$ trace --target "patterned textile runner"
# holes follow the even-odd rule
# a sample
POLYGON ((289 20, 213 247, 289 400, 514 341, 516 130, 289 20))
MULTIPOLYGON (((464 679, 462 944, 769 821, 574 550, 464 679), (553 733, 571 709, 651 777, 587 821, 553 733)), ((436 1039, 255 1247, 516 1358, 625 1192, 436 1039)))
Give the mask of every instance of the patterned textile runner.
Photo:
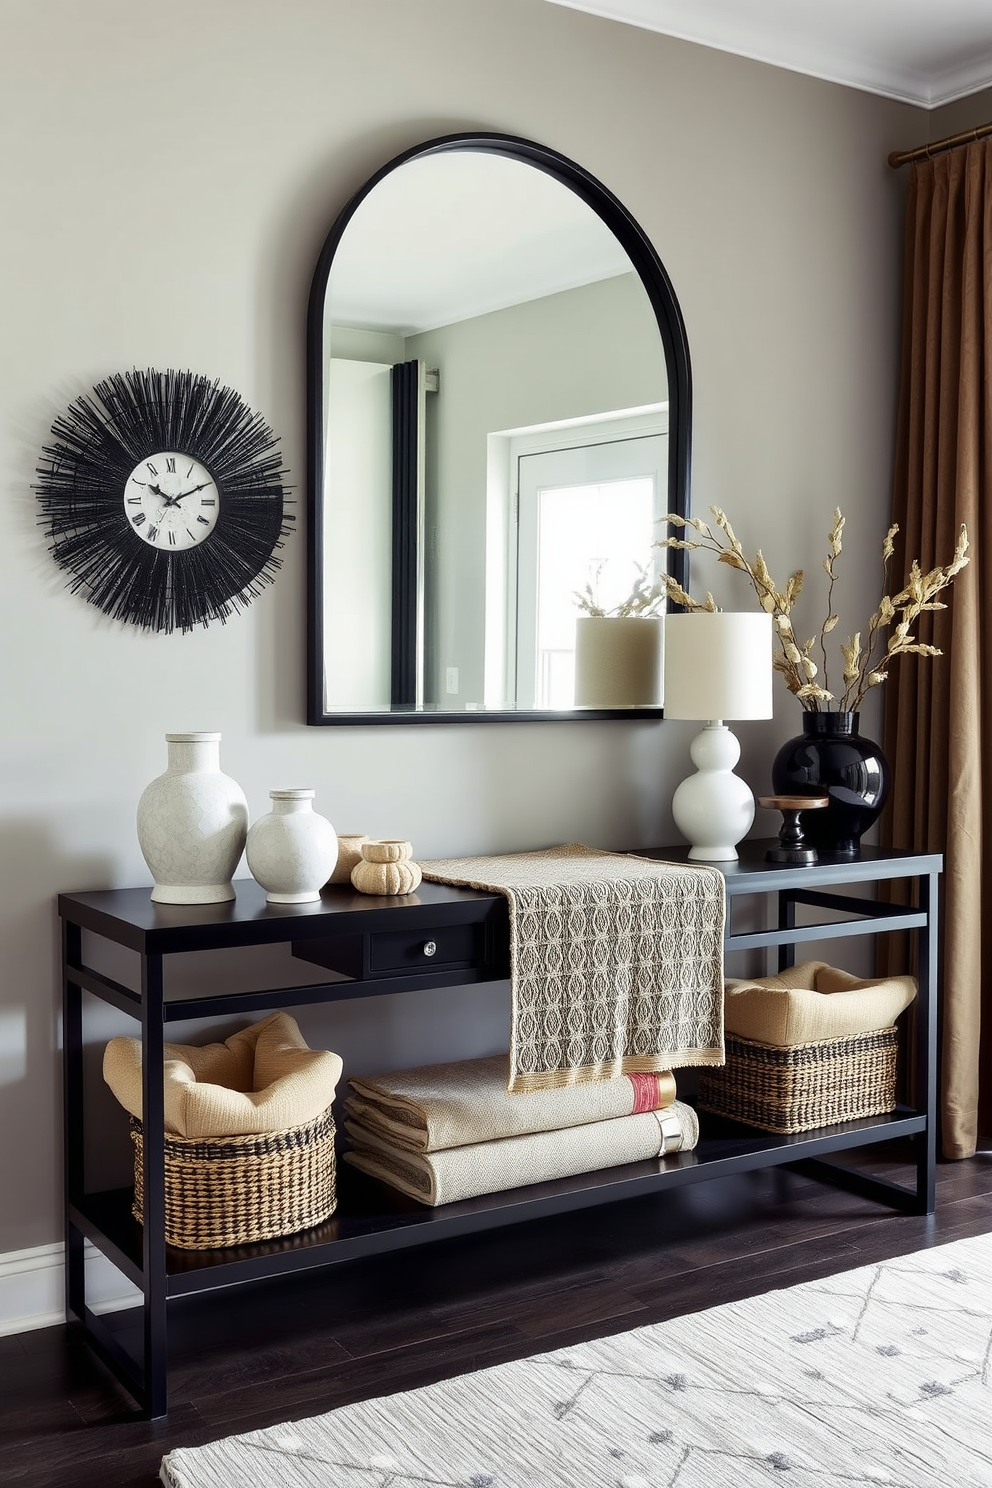
POLYGON ((723 941, 725 890, 723 875, 716 868, 662 863, 573 844, 548 850, 501 856, 438 860, 420 863, 425 879, 505 894, 509 909, 512 1008, 508 1091, 528 1092, 685 1066, 723 1064, 723 941))

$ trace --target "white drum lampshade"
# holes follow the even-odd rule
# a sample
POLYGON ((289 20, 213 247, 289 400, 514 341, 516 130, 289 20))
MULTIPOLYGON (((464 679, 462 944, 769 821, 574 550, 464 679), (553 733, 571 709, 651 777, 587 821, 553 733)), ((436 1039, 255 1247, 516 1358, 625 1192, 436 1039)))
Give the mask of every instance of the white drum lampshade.
POLYGON ((731 861, 737 858, 736 845, 746 834, 754 819, 754 798, 747 784, 732 772, 740 756, 739 742, 723 721, 772 717, 772 620, 766 613, 699 612, 667 616, 665 625, 664 708, 666 718, 706 721, 707 725, 694 739, 689 752, 697 772, 682 782, 674 794, 672 807, 676 825, 690 843, 689 858, 707 861, 731 861))

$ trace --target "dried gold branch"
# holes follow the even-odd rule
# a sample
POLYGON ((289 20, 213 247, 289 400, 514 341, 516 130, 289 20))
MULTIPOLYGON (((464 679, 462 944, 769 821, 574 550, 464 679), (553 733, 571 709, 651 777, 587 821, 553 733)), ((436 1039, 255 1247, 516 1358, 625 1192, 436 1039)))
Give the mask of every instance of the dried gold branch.
MULTIPOLYGON (((800 648, 792 625, 791 611, 803 588, 804 574, 799 569, 790 576, 783 590, 779 590, 760 549, 750 562, 724 511, 712 506, 716 534, 700 519, 669 515, 668 522, 677 528, 691 527, 697 535, 697 539, 663 538, 657 545, 664 548, 681 548, 687 546, 712 553, 720 563, 742 572, 747 576, 761 608, 772 617, 778 647, 773 665, 783 676, 789 690, 802 701, 804 707, 815 708, 821 701, 832 701, 832 693, 816 684, 817 668, 810 655, 815 640, 800 648)), ((669 597, 689 609, 708 608, 681 597, 686 592, 669 579, 667 583, 669 597)))
MULTIPOLYGON (((805 709, 814 710, 836 699, 828 686, 828 639, 840 621, 832 603, 846 520, 838 507, 828 537, 829 554, 822 564, 828 579, 826 616, 817 635, 801 646, 794 630, 792 612, 804 586, 803 570, 794 571, 781 591, 776 584, 760 548, 750 561, 722 508, 712 507, 716 532, 702 520, 670 514, 666 520, 679 530, 692 529, 693 537, 661 539, 659 547, 707 551, 719 562, 745 574, 763 611, 771 615, 777 644, 773 665, 805 709), (823 660, 822 685, 811 654, 818 643, 823 660)), ((946 608, 938 598, 968 562, 968 532, 962 523, 951 563, 923 572, 917 559, 912 562, 902 589, 894 596, 887 593, 897 525, 890 526, 882 543, 882 596, 864 632, 856 631, 840 642, 845 689, 838 704, 843 711, 857 711, 869 690, 887 679, 892 660, 903 653, 938 657, 940 649, 917 640, 913 629, 921 614, 946 608)), ((666 575, 662 581, 668 597, 688 610, 715 610, 713 596, 708 593, 704 602, 697 602, 673 579, 666 575)))
POLYGON ((833 613, 833 594, 837 576, 835 562, 842 551, 842 537, 846 519, 843 516, 839 508, 835 508, 833 516, 833 525, 828 537, 830 553, 823 566, 829 581, 827 600, 827 614, 820 631, 819 643, 823 658, 824 678, 824 686, 828 686, 828 656, 826 646, 826 636, 835 628, 839 617, 833 613))

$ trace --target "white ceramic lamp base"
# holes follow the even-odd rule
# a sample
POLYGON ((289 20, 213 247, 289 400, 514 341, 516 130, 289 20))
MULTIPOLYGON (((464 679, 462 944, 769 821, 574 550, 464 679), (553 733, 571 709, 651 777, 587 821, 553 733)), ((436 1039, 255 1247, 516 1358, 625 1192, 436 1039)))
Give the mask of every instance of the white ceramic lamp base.
POLYGON ((672 808, 675 824, 690 843, 689 859, 718 862, 737 860, 736 845, 747 833, 753 823, 755 808, 754 799, 748 785, 732 771, 740 756, 740 745, 734 734, 721 721, 711 721, 693 740, 689 754, 698 771, 679 785, 673 797, 672 808))

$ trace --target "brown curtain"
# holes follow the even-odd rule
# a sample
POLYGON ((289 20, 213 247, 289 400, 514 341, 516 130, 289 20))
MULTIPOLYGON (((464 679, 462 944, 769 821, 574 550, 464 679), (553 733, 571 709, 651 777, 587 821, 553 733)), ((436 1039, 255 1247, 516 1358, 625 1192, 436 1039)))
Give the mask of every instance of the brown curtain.
POLYGON ((901 525, 892 573, 897 586, 914 556, 925 570, 949 562, 962 521, 971 537, 970 563, 956 578, 945 609, 919 635, 940 647, 945 655, 931 660, 899 659, 886 685, 886 748, 893 770, 893 793, 882 832, 890 846, 945 853, 942 933, 941 1072, 942 1141, 945 1157, 967 1158, 990 1127, 988 1106, 992 1082, 992 723, 992 554, 984 532, 984 513, 992 494, 992 142, 982 141, 911 166, 905 236, 903 344, 894 479, 893 520, 901 525))

